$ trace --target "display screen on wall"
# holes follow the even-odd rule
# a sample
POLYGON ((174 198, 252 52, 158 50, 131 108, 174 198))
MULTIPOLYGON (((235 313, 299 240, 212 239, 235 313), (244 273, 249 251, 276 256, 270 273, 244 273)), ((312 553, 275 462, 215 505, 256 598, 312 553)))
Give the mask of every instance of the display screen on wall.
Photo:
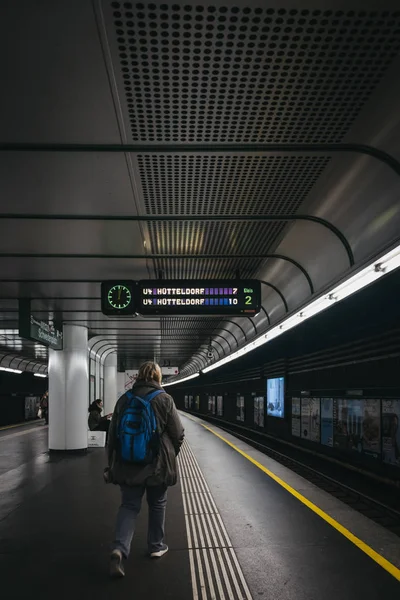
POLYGON ((333 398, 321 398, 321 444, 332 447, 333 445, 333 398))
POLYGON ((292 436, 300 437, 301 433, 301 417, 300 402, 300 398, 292 398, 292 436))
POLYGON ((236 404, 237 408, 237 411, 236 420, 244 422, 245 418, 244 411, 244 396, 237 395, 237 400, 236 404))
POLYGON ((379 455, 381 451, 380 434, 380 401, 375 399, 334 399, 333 404, 333 442, 335 447, 347 450, 353 450, 375 456, 379 455))
POLYGON ((400 400, 394 399, 382 400, 382 442, 383 462, 396 466, 400 468, 400 400))
POLYGON ((267 415, 280 418, 284 418, 284 377, 277 378, 267 379, 267 415))
POLYGON ((217 415, 219 416, 223 416, 223 396, 217 396, 217 415))

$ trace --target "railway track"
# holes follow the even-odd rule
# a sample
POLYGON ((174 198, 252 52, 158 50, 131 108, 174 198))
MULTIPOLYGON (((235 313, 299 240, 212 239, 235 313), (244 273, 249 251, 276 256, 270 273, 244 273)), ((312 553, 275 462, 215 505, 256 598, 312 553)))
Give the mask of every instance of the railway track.
POLYGON ((388 530, 400 537, 400 512, 376 499, 373 498, 325 474, 306 464, 253 439, 239 433, 233 428, 226 427, 226 426, 218 423, 218 427, 244 441, 255 448, 303 477, 321 489, 322 489, 388 530))

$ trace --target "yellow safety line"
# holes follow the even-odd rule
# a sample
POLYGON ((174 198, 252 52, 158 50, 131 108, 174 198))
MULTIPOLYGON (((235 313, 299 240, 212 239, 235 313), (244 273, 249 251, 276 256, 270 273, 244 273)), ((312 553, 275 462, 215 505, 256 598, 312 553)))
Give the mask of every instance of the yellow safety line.
POLYGON ((29 422, 23 422, 25 423, 21 423, 7 426, 0 427, 0 431, 9 429, 14 428, 21 427, 25 425, 29 425, 31 423, 29 422))
POLYGON ((320 517, 355 545, 395 578, 400 582, 400 569, 394 565, 353 534, 347 529, 313 503, 268 469, 260 463, 244 452, 222 436, 206 425, 200 423, 204 428, 212 433, 223 441, 261 470, 320 517))

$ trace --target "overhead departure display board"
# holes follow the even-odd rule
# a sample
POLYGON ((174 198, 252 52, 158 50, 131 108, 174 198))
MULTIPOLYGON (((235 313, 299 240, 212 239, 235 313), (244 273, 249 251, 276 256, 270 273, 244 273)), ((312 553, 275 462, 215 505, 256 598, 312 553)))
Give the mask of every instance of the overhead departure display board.
POLYGON ((144 315, 209 315, 254 316, 260 311, 261 303, 261 286, 259 281, 255 280, 148 280, 139 282, 138 286, 137 307, 137 313, 144 315))

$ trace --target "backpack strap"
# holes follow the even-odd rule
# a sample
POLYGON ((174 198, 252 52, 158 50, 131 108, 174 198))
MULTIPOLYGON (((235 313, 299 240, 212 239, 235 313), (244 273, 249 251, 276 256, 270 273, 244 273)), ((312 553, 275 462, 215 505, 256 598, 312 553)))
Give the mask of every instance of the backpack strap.
POLYGON ((150 401, 161 393, 165 393, 166 392, 162 389, 158 390, 154 390, 156 391, 148 393, 143 399, 139 396, 133 394, 131 390, 128 391, 124 394, 127 396, 128 400, 131 400, 135 397, 146 402, 150 402, 150 401))
POLYGON ((156 390, 146 395, 144 399, 147 402, 149 402, 161 393, 165 393, 166 392, 162 389, 158 390, 156 390))

